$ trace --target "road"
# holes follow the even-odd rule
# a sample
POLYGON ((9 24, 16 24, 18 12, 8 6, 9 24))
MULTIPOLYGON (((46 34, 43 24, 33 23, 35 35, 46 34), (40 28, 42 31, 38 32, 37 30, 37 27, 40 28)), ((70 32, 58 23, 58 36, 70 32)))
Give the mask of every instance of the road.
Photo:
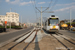
POLYGON ((61 30, 58 32, 62 33, 62 34, 67 36, 75 40, 75 32, 72 32, 71 30, 71 32, 67 30, 61 30))
POLYGON ((19 31, 15 32, 3 35, 0 35, 0 43, 7 41, 15 37, 27 32, 28 31, 34 28, 32 27, 19 31))

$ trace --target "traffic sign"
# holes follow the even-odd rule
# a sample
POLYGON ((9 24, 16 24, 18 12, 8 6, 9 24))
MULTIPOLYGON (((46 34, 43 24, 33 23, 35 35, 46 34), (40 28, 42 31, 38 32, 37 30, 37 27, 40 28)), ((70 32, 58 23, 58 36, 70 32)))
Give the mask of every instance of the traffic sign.
POLYGON ((7 21, 5 21, 5 24, 7 24, 7 21))

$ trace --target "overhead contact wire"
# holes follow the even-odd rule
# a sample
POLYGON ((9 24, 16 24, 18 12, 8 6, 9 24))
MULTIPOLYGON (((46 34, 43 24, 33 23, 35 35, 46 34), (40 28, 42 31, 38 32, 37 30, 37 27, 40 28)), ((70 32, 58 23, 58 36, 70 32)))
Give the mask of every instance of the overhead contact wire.
POLYGON ((51 0, 48 7, 43 11, 43 12, 50 8, 51 4, 53 0, 51 0))
POLYGON ((58 0, 55 0, 55 2, 51 8, 50 7, 50 11, 56 4, 58 0))

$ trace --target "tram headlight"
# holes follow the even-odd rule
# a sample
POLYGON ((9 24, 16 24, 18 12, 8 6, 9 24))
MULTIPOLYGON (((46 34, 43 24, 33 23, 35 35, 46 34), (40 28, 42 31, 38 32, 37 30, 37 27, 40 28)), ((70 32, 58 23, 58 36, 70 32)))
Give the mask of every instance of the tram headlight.
POLYGON ((56 29, 58 29, 58 26, 56 26, 56 29))
POLYGON ((51 25, 50 23, 49 26, 51 25))
POLYGON ((54 27, 50 26, 50 30, 51 29, 54 27))

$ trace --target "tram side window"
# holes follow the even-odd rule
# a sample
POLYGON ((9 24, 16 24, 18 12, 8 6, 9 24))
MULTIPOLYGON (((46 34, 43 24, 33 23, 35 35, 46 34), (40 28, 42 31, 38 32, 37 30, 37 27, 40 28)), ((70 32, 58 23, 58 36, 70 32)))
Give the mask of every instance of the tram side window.
POLYGON ((46 23, 45 21, 45 25, 46 27, 46 23))
POLYGON ((50 23, 50 19, 48 19, 48 27, 50 23))
POLYGON ((45 23, 45 27, 47 24, 47 20, 45 23))

